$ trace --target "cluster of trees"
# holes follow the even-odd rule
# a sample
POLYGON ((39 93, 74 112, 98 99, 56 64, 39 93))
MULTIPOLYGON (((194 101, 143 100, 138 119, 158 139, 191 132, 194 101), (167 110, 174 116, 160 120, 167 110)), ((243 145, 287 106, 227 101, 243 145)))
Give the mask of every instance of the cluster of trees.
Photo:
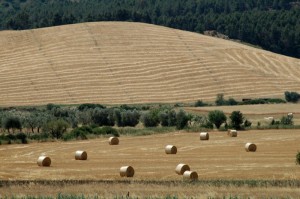
POLYGON ((300 14, 300 4, 299 0, 266 0, 262 1, 252 0, 187 0, 183 1, 179 0, 153 0, 149 1, 143 0, 80 0, 75 1, 65 0, 33 1, 35 0, 2 0, 0 3, 0 29, 23 29, 36 28, 83 22, 100 21, 130 21, 151 23, 185 30, 198 32, 202 33, 206 30, 215 30, 228 36, 232 39, 236 39, 253 44, 278 53, 300 58, 300 24, 299 20, 300 14))
POLYGON ((77 107, 62 107, 52 104, 48 104, 45 109, 37 109, 35 108, 28 110, 17 109, 5 110, 0 111, 0 127, 4 130, 6 130, 8 134, 13 134, 16 132, 25 132, 24 127, 29 134, 35 134, 48 133, 51 137, 61 139, 68 129, 77 129, 77 131, 73 132, 73 135, 83 135, 79 132, 84 130, 82 129, 78 130, 78 126, 91 126, 95 127, 93 134, 103 134, 103 132, 110 132, 106 129, 97 129, 96 127, 112 126, 123 127, 134 127, 141 122, 146 127, 155 127, 159 125, 164 126, 173 126, 178 128, 176 129, 182 129, 186 127, 190 118, 188 114, 182 110, 178 112, 169 107, 157 107, 147 111, 145 107, 141 108, 137 108, 124 105, 117 107, 108 108, 98 104, 83 104, 77 107))
MULTIPOLYGON (((231 97, 227 99, 225 99, 224 94, 217 94, 216 98, 215 103, 214 105, 219 106, 227 106, 244 105, 263 104, 276 104, 290 102, 297 102, 300 98, 300 94, 299 94, 295 92, 285 92, 285 97, 286 101, 282 99, 278 98, 262 98, 246 99, 242 101, 238 101, 231 97)), ((206 103, 201 100, 199 100, 195 102, 194 106, 197 107, 212 106, 212 104, 206 103)))
POLYGON ((221 125, 225 123, 225 129, 232 128, 238 130, 244 129, 251 126, 253 124, 248 120, 246 119, 240 111, 234 111, 230 114, 229 118, 230 120, 228 125, 227 122, 227 117, 223 111, 218 110, 214 110, 214 111, 209 112, 208 117, 210 122, 214 124, 218 130, 221 126, 221 125))
POLYGON ((296 92, 292 92, 286 91, 285 93, 285 97, 286 101, 296 103, 300 100, 300 94, 296 92))

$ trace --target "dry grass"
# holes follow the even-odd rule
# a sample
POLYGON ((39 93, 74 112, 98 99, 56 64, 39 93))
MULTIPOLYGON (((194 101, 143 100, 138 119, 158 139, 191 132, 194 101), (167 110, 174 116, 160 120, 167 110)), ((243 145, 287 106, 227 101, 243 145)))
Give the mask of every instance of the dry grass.
POLYGON ((66 184, 62 186, 58 183, 49 184, 45 183, 14 184, 10 186, 0 186, 0 193, 8 195, 49 195, 53 196, 59 193, 64 193, 93 195, 97 194, 105 197, 124 196, 129 190, 132 196, 159 196, 174 195, 180 197, 195 196, 199 198, 231 196, 288 197, 297 198, 300 193, 299 185, 295 186, 257 186, 249 188, 247 185, 239 186, 232 184, 227 185, 223 184, 219 186, 204 183, 188 184, 182 183, 182 176, 177 175, 174 170, 177 165, 182 162, 190 165, 192 170, 197 172, 200 180, 249 180, 254 179, 263 180, 300 180, 300 166, 295 164, 295 155, 299 150, 300 130, 266 130, 262 131, 252 130, 239 133, 239 137, 232 139, 224 132, 210 132, 210 142, 200 142, 198 133, 180 133, 135 137, 121 137, 121 144, 115 146, 107 145, 107 138, 83 141, 44 143, 33 143, 26 145, 0 145, 0 155, 1 159, 0 170, 0 180, 40 180, 40 182, 51 180, 103 180, 103 182, 91 183, 66 184), (119 168, 124 165, 132 165, 135 169, 135 176, 127 182, 119 176, 119 168), (52 162, 51 167, 37 167, 36 158, 41 152, 51 156, 52 162), (74 151, 79 148, 84 149, 89 155, 89 159, 85 161, 75 161, 74 156, 74 151), (178 154, 171 156, 164 153, 165 145, 171 142, 178 147, 178 154), (246 142, 255 142, 259 149, 254 153, 245 153, 244 146, 246 142))
POLYGON ((226 198, 238 196, 238 198, 299 198, 300 190, 298 187, 271 187, 273 186, 265 187, 253 187, 243 186, 239 187, 233 186, 214 186, 202 184, 178 183, 172 184, 131 183, 98 183, 57 186, 51 186, 31 183, 30 185, 4 187, 0 188, 1 191, 0 195, 15 196, 29 196, 27 195, 36 196, 57 196, 58 193, 69 194, 75 194, 79 196, 85 195, 93 198, 97 195, 103 198, 116 198, 117 196, 125 198, 128 192, 133 199, 137 197, 142 198, 148 197, 159 198, 164 198, 169 195, 172 196, 177 196, 177 198, 190 198, 192 197, 201 199, 214 198, 222 198, 226 195, 226 198))
POLYGON ((205 36, 199 34, 146 24, 122 22, 100 22, 98 23, 88 23, 21 31, 0 31, 0 88, 1 92, 0 101, 0 106, 25 105, 34 105, 50 103, 69 104, 79 104, 87 102, 93 102, 106 104, 145 103, 193 102, 197 100, 212 101, 218 92, 237 99, 261 97, 282 97, 285 90, 300 92, 300 63, 299 59, 290 58, 229 41, 205 36))

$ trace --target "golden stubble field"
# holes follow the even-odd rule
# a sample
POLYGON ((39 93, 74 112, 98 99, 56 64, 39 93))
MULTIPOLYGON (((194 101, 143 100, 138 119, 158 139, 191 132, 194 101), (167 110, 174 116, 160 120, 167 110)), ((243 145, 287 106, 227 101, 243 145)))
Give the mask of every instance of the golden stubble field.
POLYGON ((1 161, 0 170, 0 179, 17 180, 37 180, 41 179, 54 180, 72 179, 115 180, 120 180, 119 172, 120 166, 130 165, 134 167, 136 172, 134 180, 181 180, 182 178, 173 171, 178 163, 184 163, 188 164, 192 170, 197 171, 200 179, 300 179, 300 168, 295 163, 295 155, 300 149, 299 143, 300 139, 300 130, 269 130, 259 131, 253 130, 249 131, 240 132, 236 138, 228 137, 225 132, 210 132, 210 141, 200 141, 199 137, 199 133, 176 133, 136 137, 120 137, 120 145, 114 146, 109 145, 106 138, 91 140, 67 142, 33 143, 25 145, 0 145, 0 152, 1 161), (51 167, 38 167, 36 163, 38 156, 45 152, 52 160, 51 167), (88 154, 88 161, 83 161, 75 160, 74 156, 75 150, 85 150, 88 154), (178 153, 175 155, 166 155, 163 148, 168 144, 172 144, 178 147, 178 153), (246 142, 254 142, 258 147, 257 152, 251 153, 245 151, 244 146, 246 142))
POLYGON ((116 196, 125 196, 129 191, 131 195, 140 197, 151 196, 164 197, 170 194, 182 197, 193 196, 199 198, 231 196, 229 195, 262 197, 277 196, 297 198, 300 193, 299 188, 283 187, 263 187, 250 188, 246 186, 239 187, 231 186, 222 186, 218 187, 204 184, 182 184, 182 176, 178 176, 174 171, 177 164, 182 163, 188 164, 192 170, 197 171, 200 180, 282 180, 300 180, 300 166, 295 164, 295 155, 300 149, 300 130, 253 130, 240 132, 236 138, 228 137, 226 132, 210 131, 210 141, 200 141, 198 133, 188 133, 180 132, 147 136, 130 137, 126 136, 120 137, 120 145, 112 146, 108 144, 108 139, 104 138, 82 141, 39 143, 32 143, 25 145, 0 145, 0 152, 1 161, 0 168, 0 179, 12 181, 27 180, 48 180, 52 181, 61 180, 107 180, 112 183, 86 184, 63 185, 32 183, 24 185, 13 184, 9 186, 0 187, 0 192, 4 195, 24 196, 29 195, 54 196, 58 193, 84 194, 92 196, 96 194, 110 199, 116 196), (119 177, 119 168, 125 165, 132 165, 136 172, 134 177, 129 179, 129 183, 119 183, 126 179, 119 177), (52 160, 51 167, 38 167, 36 161, 41 153, 46 153, 52 160), (75 150, 85 150, 88 154, 88 160, 84 161, 75 160, 74 156, 75 150), (163 148, 168 144, 172 144, 178 147, 178 153, 174 155, 166 155, 163 148), (246 142, 254 142, 258 147, 256 152, 246 152, 244 146, 246 142), (172 181, 179 182, 172 185, 172 181), (149 182, 154 180, 156 183, 149 182))
POLYGON ((200 99, 206 101, 213 101, 218 93, 223 93, 227 97, 232 97, 239 100, 243 98, 274 97, 282 98, 285 91, 293 91, 300 92, 300 63, 299 59, 287 57, 255 48, 231 41, 210 37, 195 33, 142 23, 118 22, 95 22, 20 31, 0 31, 0 88, 1 92, 0 101, 0 106, 11 106, 38 105, 50 103, 65 104, 95 103, 108 104, 161 103, 194 102, 200 99))

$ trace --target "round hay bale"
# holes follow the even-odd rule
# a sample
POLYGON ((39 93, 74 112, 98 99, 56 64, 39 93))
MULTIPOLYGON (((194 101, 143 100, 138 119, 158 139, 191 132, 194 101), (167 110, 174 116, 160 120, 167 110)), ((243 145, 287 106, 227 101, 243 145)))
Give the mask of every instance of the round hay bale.
POLYGON ((87 160, 87 155, 86 151, 76 151, 75 154, 75 160, 87 160))
POLYGON ((179 175, 184 175, 182 174, 186 171, 189 171, 190 169, 190 167, 188 165, 184 164, 181 163, 180 165, 179 163, 175 169, 175 172, 179 175))
POLYGON ((109 140, 109 144, 112 145, 118 145, 119 143, 119 139, 116 137, 110 137, 109 140))
POLYGON ((168 154, 176 154, 177 152, 177 147, 173 145, 167 145, 165 148, 165 153, 168 154))
POLYGON ((249 152, 255 152, 257 148, 257 146, 255 144, 251 143, 246 143, 245 148, 246 151, 249 152))
POLYGON ((230 130, 229 135, 231 137, 237 137, 237 131, 235 130, 230 130))
POLYGON ((123 177, 133 177, 135 172, 132 166, 122 166, 120 169, 120 176, 123 177))
POLYGON ((38 160, 37 161, 38 166, 40 166, 49 167, 51 164, 51 159, 49 157, 45 156, 39 156, 38 160))
POLYGON ((206 132, 201 132, 200 135, 200 140, 209 140, 209 134, 206 132))
POLYGON ((185 171, 183 174, 183 179, 186 180, 197 180, 198 179, 198 175, 197 172, 193 171, 185 171))

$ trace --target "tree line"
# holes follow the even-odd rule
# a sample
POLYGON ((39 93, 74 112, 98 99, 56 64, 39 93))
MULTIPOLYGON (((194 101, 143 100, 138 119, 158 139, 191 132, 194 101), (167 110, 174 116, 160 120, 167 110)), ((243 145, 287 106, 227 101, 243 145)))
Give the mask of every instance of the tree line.
MULTIPOLYGON (((155 132, 168 132, 182 129, 194 132, 216 128, 222 131, 229 129, 243 130, 251 128, 252 122, 247 119, 240 111, 234 111, 230 114, 226 114, 222 111, 217 109, 211 111, 206 115, 200 115, 186 112, 175 105, 155 105, 147 106, 123 105, 115 107, 108 107, 98 104, 82 104, 78 106, 61 106, 53 104, 49 104, 44 107, 13 108, 2 108, 0 111, 0 144, 5 143, 27 143, 27 138, 32 140, 45 141, 49 139, 61 139, 65 140, 80 139, 86 139, 106 135, 118 136, 121 134, 128 134, 135 135, 146 129, 154 129, 155 132)), ((278 120, 273 119, 268 126, 262 126, 259 121, 256 128, 289 128, 293 127, 293 115, 289 114, 278 120)))
POLYGON ((4 0, 0 2, 0 29, 12 29, 17 30, 46 27, 84 22, 103 21, 129 21, 150 23, 185 30, 202 33, 206 30, 215 30, 234 39, 260 46, 265 49, 286 55, 300 58, 300 0, 265 0, 261 1, 253 0, 187 0, 183 1, 179 0, 80 0, 76 1, 64 0, 51 0, 47 1, 25 0, 4 0))

